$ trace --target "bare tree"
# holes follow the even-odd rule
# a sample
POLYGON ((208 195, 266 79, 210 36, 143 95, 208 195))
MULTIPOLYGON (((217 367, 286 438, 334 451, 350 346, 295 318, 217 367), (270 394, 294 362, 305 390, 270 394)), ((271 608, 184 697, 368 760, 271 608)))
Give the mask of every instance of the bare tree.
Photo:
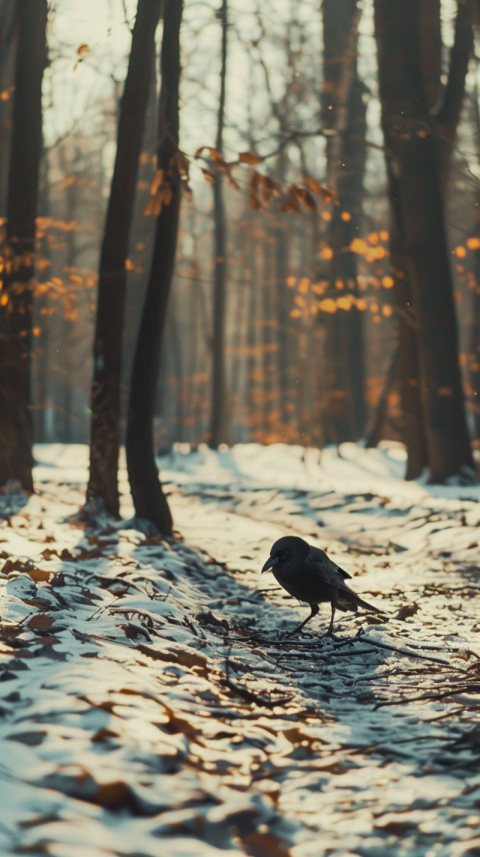
POLYGON ((10 146, 11 109, 13 100, 16 46, 17 42, 16 36, 18 28, 16 27, 17 15, 17 0, 4 0, 0 5, 0 93, 4 96, 0 100, 0 150, 2 154, 0 161, 0 216, 5 216, 6 210, 6 203, 10 146))
MULTIPOLYGON (((226 288, 227 257, 227 232, 225 206, 223 195, 223 175, 217 168, 213 181, 214 211, 214 282, 212 348, 212 397, 211 442, 213 448, 217 448, 220 443, 228 441, 228 415, 225 355, 226 288)), ((216 151, 223 156, 223 138, 225 118, 228 12, 227 0, 223 0, 217 14, 221 24, 221 53, 219 102, 217 118, 216 151)))
POLYGON ((0 325, 0 399, 1 403, 0 484, 12 478, 20 480, 25 490, 33 490, 30 420, 30 366, 35 246, 35 222, 37 207, 39 169, 42 143, 42 81, 46 58, 46 42, 47 0, 31 0, 28 4, 20 4, 17 11, 18 36, 15 75, 15 87, 7 201, 7 216, 4 287, 1 308, 0 325))
POLYGON ((126 444, 128 471, 132 495, 137 515, 154 523, 161 533, 167 535, 172 532, 172 517, 159 478, 156 464, 153 431, 158 375, 167 308, 175 261, 181 193, 181 175, 186 169, 184 159, 178 148, 179 137, 180 30, 183 0, 164 0, 164 25, 161 54, 161 88, 159 100, 159 126, 157 160, 159 182, 157 198, 160 209, 157 218, 153 254, 147 290, 133 364, 127 422, 126 444))
POLYGON ((395 202, 405 265, 403 272, 411 290, 412 306, 398 307, 405 313, 413 312, 413 322, 417 331, 420 397, 426 442, 426 461, 430 469, 430 481, 443 481, 449 477, 461 475, 465 480, 475 479, 473 462, 465 419, 464 404, 458 360, 458 341, 452 281, 443 212, 441 173, 443 139, 451 145, 455 133, 445 132, 447 117, 459 114, 459 108, 452 110, 449 103, 463 94, 462 75, 451 69, 442 111, 433 120, 422 80, 419 4, 413 0, 375 0, 375 27, 378 50, 382 122, 387 150, 389 175, 395 180, 395 202), (444 132, 439 141, 436 131, 443 123, 444 132))
POLYGON ((151 68, 155 53, 155 32, 160 16, 161 0, 139 0, 134 28, 128 69, 119 117, 117 149, 100 261, 97 311, 94 345, 94 371, 91 394, 92 421, 91 426, 90 469, 87 498, 90 502, 102 501, 109 512, 115 516, 119 515, 119 496, 117 474, 120 439, 120 389, 123 325, 124 321, 128 251, 135 196, 136 181, 151 79, 151 68))
POLYGON ((364 368, 362 315, 357 308, 355 299, 358 295, 357 274, 357 256, 351 249, 352 240, 360 234, 362 219, 363 182, 366 154, 364 141, 366 134, 366 106, 364 98, 368 91, 357 74, 357 46, 360 11, 355 0, 324 0, 322 7, 324 31, 324 73, 322 103, 322 125, 336 133, 327 138, 327 176, 330 185, 336 189, 338 205, 334 207, 326 238, 333 257, 326 267, 332 296, 351 298, 350 307, 347 311, 340 309, 324 321, 326 332, 325 358, 326 362, 327 402, 324 414, 324 431, 326 442, 337 443, 360 438, 365 426, 364 368))

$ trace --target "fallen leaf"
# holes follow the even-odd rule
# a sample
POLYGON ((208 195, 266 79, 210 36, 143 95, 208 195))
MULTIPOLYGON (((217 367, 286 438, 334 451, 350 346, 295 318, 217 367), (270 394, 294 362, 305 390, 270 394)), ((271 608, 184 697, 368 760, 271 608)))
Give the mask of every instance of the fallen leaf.
POLYGON ((32 617, 28 623, 28 627, 33 630, 47 630, 54 624, 54 620, 51 617, 44 613, 40 613, 32 617))
POLYGON ((401 607, 398 611, 394 618, 401 619, 399 620, 404 620, 416 614, 420 609, 417 603, 411 604, 406 604, 401 607))

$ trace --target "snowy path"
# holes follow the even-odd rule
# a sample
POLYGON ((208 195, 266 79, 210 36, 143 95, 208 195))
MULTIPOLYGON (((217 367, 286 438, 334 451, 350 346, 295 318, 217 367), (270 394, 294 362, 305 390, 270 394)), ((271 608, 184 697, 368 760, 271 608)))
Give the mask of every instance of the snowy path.
MULTIPOLYGON (((0 498, 5 516, 0 529, 0 853, 52 854, 61 857, 110 854, 209 857, 224 852, 255 857, 312 857, 318 855, 374 857, 472 857, 480 853, 480 646, 479 489, 452 487, 441 489, 403 483, 400 451, 364 451, 348 444, 337 453, 251 444, 222 453, 173 454, 161 462, 177 528, 183 539, 171 545, 131 529, 87 533, 73 516, 83 500, 86 448, 38 447, 37 493, 24 507, 15 495, 0 498), (389 613, 385 624, 375 616, 342 614, 336 626, 339 643, 321 639, 329 613, 325 607, 303 640, 278 643, 276 634, 307 614, 259 570, 275 537, 294 532, 325 548, 354 576, 353 587, 389 613)), ((125 496, 124 514, 132 514, 125 496)))

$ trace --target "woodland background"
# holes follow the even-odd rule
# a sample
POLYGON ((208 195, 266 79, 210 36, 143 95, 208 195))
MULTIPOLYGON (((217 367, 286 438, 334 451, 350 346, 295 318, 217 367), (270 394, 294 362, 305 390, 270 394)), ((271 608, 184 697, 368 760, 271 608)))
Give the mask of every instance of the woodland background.
POLYGON ((475 37, 479 7, 469 0, 396 3, 337 0, 212 5, 207 3, 106 2, 97 9, 69 0, 2 0, 0 22, 0 214, 3 226, 1 317, 2 483, 15 478, 31 490, 31 442, 92 442, 88 498, 118 515, 117 455, 124 438, 136 512, 168 532, 172 525, 154 510, 164 502, 156 482, 155 454, 178 442, 190 445, 285 442, 317 447, 359 440, 371 447, 385 439, 401 442, 407 451, 407 479, 426 473, 431 482, 476 482, 473 454, 479 441, 480 168, 478 78, 475 37))
POLYGON ((480 451, 480 132, 478 47, 480 3, 472 0, 214 0, 0 0, 0 620, 0 853, 68 856, 146 854, 152 857, 270 857, 479 857, 480 725, 479 455, 480 451), (351 574, 353 589, 385 612, 340 615, 333 638, 324 635, 325 610, 308 625, 305 636, 289 634, 307 612, 260 570, 278 537, 301 534, 351 574))

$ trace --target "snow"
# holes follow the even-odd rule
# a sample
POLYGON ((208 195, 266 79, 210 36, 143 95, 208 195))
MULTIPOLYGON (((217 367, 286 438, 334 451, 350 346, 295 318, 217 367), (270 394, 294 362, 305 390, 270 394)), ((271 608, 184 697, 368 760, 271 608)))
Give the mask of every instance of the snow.
POLYGON ((77 513, 83 502, 88 463, 87 447, 54 445, 36 446, 35 494, 28 498, 10 485, 0 498, 0 854, 109 855, 212 857, 221 853, 259 857, 384 857, 471 857, 479 851, 480 665, 479 488, 403 482, 404 454, 397 444, 370 451, 350 444, 324 450, 245 444, 217 453, 202 447, 193 453, 180 446, 159 461, 178 536, 173 542, 146 535, 135 524, 122 460, 122 521, 88 529, 77 513), (353 575, 352 587, 385 611, 385 618, 363 613, 338 616, 335 641, 321 637, 329 620, 326 606, 298 640, 278 637, 308 613, 277 586, 273 576, 259 573, 274 539, 294 532, 323 548, 353 575))

